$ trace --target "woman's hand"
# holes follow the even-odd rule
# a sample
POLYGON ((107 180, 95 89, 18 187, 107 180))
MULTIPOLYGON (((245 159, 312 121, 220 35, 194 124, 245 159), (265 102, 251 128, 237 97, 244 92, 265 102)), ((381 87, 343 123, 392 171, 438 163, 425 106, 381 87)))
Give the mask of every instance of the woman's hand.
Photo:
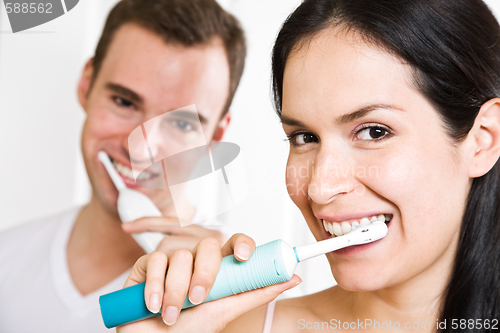
POLYGON ((155 252, 140 258, 134 266, 124 286, 128 287, 146 281, 145 292, 145 299, 148 309, 153 312, 162 311, 160 316, 121 326, 117 328, 117 333, 140 332, 197 332, 219 332, 230 322, 244 313, 267 303, 271 301, 283 292, 295 286, 302 281, 295 274, 290 281, 202 304, 192 308, 180 311, 187 294, 192 303, 198 304, 205 300, 211 289, 220 266, 222 257, 235 253, 236 258, 241 261, 248 260, 255 249, 255 242, 250 238, 242 234, 235 234, 221 249, 218 240, 213 238, 206 238, 200 241, 193 252, 185 250, 175 250, 170 257, 161 252, 155 252))
POLYGON ((156 250, 170 255, 176 250, 181 249, 193 249, 201 239, 209 237, 217 239, 222 246, 227 240, 227 238, 225 234, 219 231, 206 228, 193 224, 188 226, 182 227, 179 224, 179 220, 175 217, 162 216, 160 217, 145 217, 132 222, 122 223, 122 229, 127 233, 131 234, 140 233, 148 231, 153 232, 159 232, 169 234, 161 242, 156 250))

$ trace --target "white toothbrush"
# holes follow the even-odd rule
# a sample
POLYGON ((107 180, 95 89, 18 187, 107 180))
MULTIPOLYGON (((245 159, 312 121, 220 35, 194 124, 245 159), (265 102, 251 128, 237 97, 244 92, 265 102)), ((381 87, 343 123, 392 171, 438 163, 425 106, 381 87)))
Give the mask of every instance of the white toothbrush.
MULTIPOLYGON (((98 158, 103 164, 119 193, 117 205, 118 213, 122 222, 125 223, 133 221, 143 217, 158 217, 163 215, 161 213, 149 197, 140 192, 127 187, 113 165, 108 155, 103 151, 98 151, 98 158)), ((143 249, 147 253, 154 252, 166 235, 158 232, 145 232, 132 235, 135 240, 143 249)))

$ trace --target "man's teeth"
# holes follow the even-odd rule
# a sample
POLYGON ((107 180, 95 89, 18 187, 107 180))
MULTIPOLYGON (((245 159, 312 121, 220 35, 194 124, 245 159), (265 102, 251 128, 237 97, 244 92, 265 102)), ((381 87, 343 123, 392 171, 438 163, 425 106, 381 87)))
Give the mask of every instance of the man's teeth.
POLYGON ((341 222, 328 222, 323 219, 323 224, 326 231, 327 231, 333 236, 341 236, 346 234, 360 226, 365 226, 377 221, 386 222, 390 221, 392 218, 392 214, 381 214, 377 216, 365 217, 358 221, 354 221, 348 222, 347 221, 341 222))
MULTIPOLYGON (((132 170, 128 167, 121 164, 113 160, 113 164, 118 172, 122 175, 130 179, 135 179, 132 170)), ((145 171, 142 171, 137 178, 137 180, 142 180, 152 178, 154 175, 145 171)))

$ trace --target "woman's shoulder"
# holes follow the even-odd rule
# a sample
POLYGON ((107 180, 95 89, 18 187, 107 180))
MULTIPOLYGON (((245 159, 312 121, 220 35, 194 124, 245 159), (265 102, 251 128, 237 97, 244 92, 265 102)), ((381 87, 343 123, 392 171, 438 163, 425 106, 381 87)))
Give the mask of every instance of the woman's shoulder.
POLYGON ((263 331, 266 316, 271 315, 273 316, 271 332, 292 332, 296 331, 301 332, 304 330, 300 326, 302 322, 312 322, 317 321, 323 318, 324 314, 334 310, 337 305, 335 299, 339 298, 337 286, 317 293, 300 297, 281 300, 277 302, 273 313, 268 313, 268 306, 267 304, 246 313, 227 325, 223 332, 239 332, 243 333, 250 332, 255 333, 263 331))

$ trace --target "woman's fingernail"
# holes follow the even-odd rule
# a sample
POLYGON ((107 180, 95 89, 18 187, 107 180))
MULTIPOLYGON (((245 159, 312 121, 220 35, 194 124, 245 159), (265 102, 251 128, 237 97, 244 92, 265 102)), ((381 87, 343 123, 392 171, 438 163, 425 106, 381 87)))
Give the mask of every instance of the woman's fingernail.
POLYGON ((160 310, 161 306, 160 301, 161 303, 161 298, 159 294, 155 293, 152 293, 150 297, 150 311, 154 313, 158 313, 160 310))
POLYGON ((176 321, 178 316, 178 312, 179 312, 178 308, 174 306, 168 306, 164 312, 163 316, 163 320, 165 324, 169 325, 173 325, 176 321))
POLYGON ((196 305, 197 304, 201 303, 204 299, 206 291, 206 290, 204 287, 200 286, 194 286, 189 294, 189 298, 190 302, 196 305))
POLYGON ((250 258, 251 254, 251 249, 248 245, 243 243, 243 244, 238 245, 238 246, 236 249, 236 253, 238 257, 239 258, 243 260, 247 260, 250 258))
POLYGON ((299 281, 294 284, 290 286, 286 289, 284 290, 289 290, 294 288, 300 284, 301 284, 302 280, 299 281))

